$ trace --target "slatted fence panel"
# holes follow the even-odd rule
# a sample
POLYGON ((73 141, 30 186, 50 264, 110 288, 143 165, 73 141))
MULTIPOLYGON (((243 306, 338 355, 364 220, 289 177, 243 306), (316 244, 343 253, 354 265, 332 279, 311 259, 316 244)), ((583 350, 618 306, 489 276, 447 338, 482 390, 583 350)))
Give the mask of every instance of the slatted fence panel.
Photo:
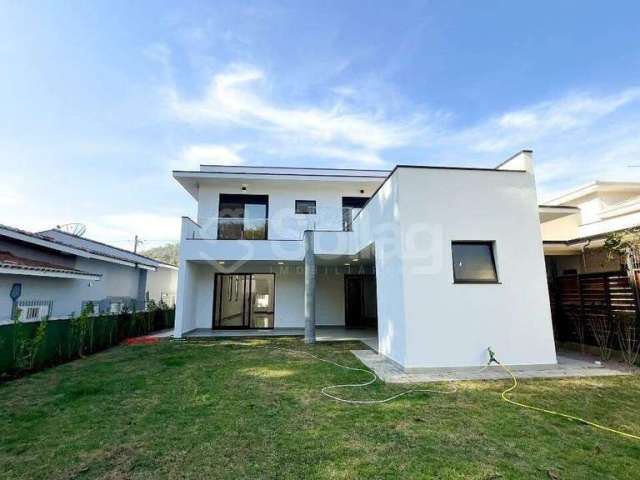
MULTIPOLYGON (((595 320, 602 320, 610 323, 614 329, 613 322, 621 315, 636 314, 637 310, 635 294, 626 272, 608 272, 604 273, 558 276, 550 289, 550 294, 553 298, 552 303, 552 312, 555 330, 559 340, 564 341, 579 341, 578 328, 580 323, 586 325, 595 320)), ((585 328, 585 342, 593 345, 594 341, 589 328, 585 328)))

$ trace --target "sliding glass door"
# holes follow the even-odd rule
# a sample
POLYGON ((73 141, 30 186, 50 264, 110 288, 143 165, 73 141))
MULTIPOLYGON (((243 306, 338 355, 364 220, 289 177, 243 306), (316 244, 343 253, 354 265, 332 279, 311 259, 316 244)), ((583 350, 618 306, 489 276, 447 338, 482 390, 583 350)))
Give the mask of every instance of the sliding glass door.
POLYGON ((219 329, 266 328, 274 328, 275 274, 216 274, 215 283, 213 328, 219 329))

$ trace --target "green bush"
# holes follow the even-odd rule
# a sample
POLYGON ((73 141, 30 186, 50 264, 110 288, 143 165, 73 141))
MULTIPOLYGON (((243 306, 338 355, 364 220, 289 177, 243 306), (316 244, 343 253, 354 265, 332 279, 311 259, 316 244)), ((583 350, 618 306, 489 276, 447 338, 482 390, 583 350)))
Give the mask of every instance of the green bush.
POLYGON ((15 319, 11 324, 0 326, 0 375, 10 377, 37 370, 97 352, 115 345, 130 337, 143 335, 159 330, 173 327, 175 311, 162 304, 154 304, 149 304, 149 310, 125 312, 118 315, 110 315, 90 316, 91 307, 87 305, 79 316, 66 319, 23 323, 15 319))

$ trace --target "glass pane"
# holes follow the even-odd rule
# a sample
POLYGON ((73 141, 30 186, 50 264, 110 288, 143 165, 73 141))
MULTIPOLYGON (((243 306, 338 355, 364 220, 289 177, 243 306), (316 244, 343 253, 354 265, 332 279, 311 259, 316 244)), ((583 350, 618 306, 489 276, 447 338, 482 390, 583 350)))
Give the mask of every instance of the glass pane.
POLYGON ((244 222, 242 218, 218 218, 218 239, 229 240, 237 240, 242 239, 243 235, 243 228, 244 222))
POLYGON ((454 279, 457 281, 475 281, 480 282, 493 281, 497 281, 497 277, 492 250, 492 245, 489 243, 459 243, 453 242, 452 245, 454 269, 454 279))
POLYGON ((258 240, 266 239, 267 233, 267 211, 268 197, 263 195, 249 195, 221 194, 220 197, 218 221, 218 239, 232 240, 247 239, 254 239, 258 240))
POLYGON ((244 209, 244 238, 253 240, 266 239, 266 223, 267 209, 266 205, 256 204, 245 204, 244 209))
POLYGON ((343 223, 343 231, 351 231, 352 215, 352 208, 350 207, 343 207, 342 209, 343 223))
POLYGON ((251 277, 251 297, 250 328, 273 328, 274 296, 275 289, 274 282, 274 275, 270 274, 253 274, 251 277))
POLYGON ((316 214, 316 201, 300 200, 296 200, 295 209, 295 214, 316 214))
POLYGON ((244 324, 243 320, 244 314, 245 290, 246 286, 245 275, 218 275, 219 282, 218 287, 218 295, 219 305, 216 310, 217 318, 216 325, 220 327, 242 327, 244 324))

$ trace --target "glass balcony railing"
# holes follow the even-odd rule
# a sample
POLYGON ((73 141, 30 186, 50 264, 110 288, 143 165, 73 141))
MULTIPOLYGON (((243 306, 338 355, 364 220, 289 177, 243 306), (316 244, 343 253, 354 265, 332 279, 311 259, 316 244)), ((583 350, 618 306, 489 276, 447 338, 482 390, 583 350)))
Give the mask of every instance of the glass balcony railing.
POLYGON ((342 207, 342 221, 343 231, 347 232, 351 232, 353 228, 352 225, 355 218, 359 213, 363 209, 352 207, 342 207))
POLYGON ((238 218, 224 217, 218 219, 218 233, 217 238, 220 240, 267 240, 267 232, 268 222, 266 218, 238 218))

